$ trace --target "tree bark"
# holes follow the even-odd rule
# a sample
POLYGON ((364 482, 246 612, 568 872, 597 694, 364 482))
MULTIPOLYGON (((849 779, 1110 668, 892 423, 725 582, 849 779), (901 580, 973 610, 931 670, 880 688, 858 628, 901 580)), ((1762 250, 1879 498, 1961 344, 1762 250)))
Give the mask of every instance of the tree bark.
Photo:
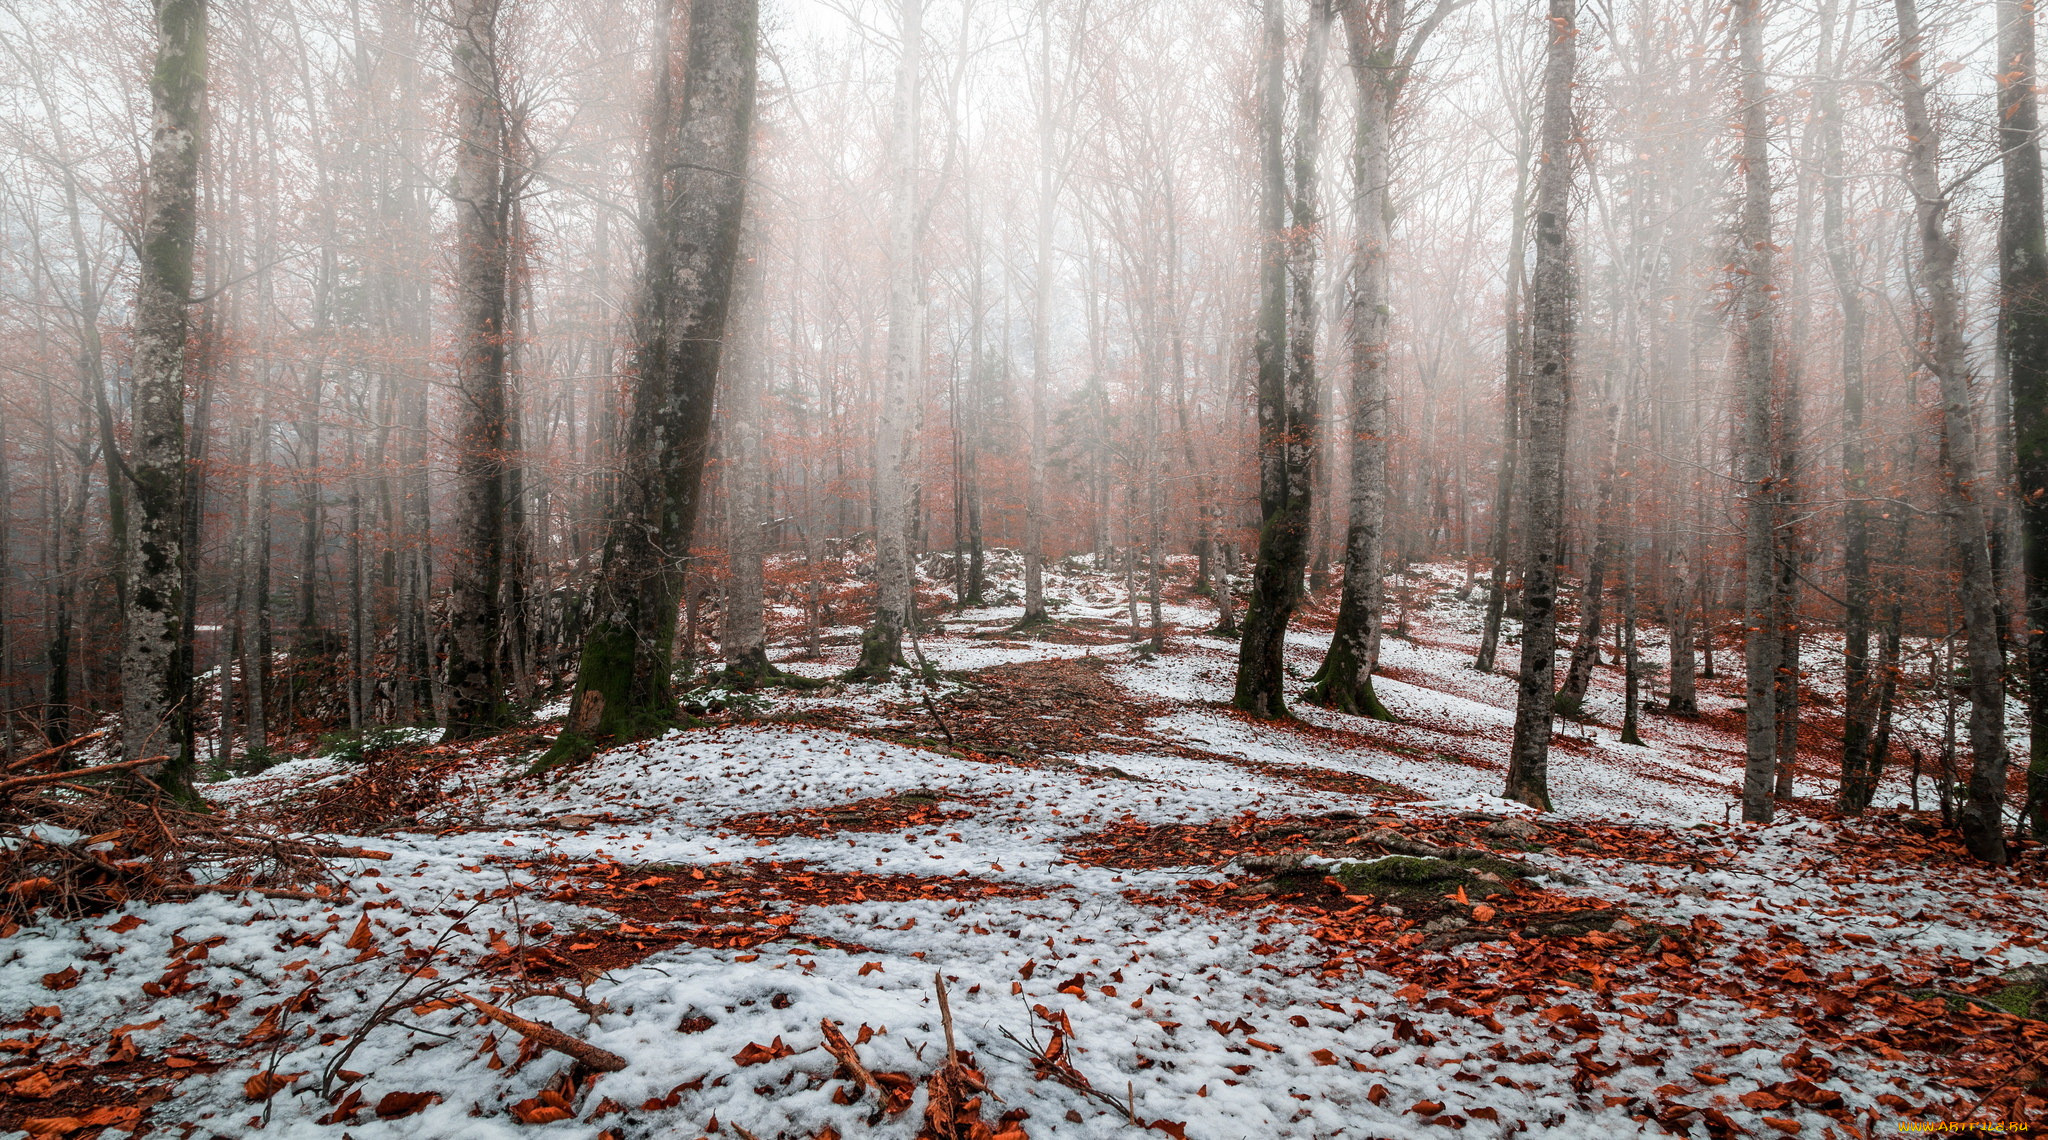
MULTIPOLYGON (((1400 71, 1388 67, 1395 37, 1375 28, 1363 4, 1344 5, 1349 56, 1358 99, 1351 168, 1359 223, 1348 301, 1350 395, 1349 488, 1342 591, 1330 646, 1306 699, 1338 710, 1385 720, 1392 719, 1371 684, 1385 599, 1388 386, 1387 373, 1390 332, 1389 234, 1391 121, 1402 85, 1400 71)), ((1313 362, 1313 308, 1295 332, 1311 341, 1293 346, 1295 357, 1313 362)), ((1312 306, 1312 265, 1295 279, 1296 306, 1312 306)), ((1293 231, 1299 241, 1314 221, 1305 224, 1298 206, 1293 231)), ((1326 21, 1327 5, 1319 5, 1311 34, 1326 21)), ((1317 37, 1310 39, 1311 51, 1321 51, 1317 37)), ((1310 73, 1304 61, 1304 89, 1310 73)))
POLYGON ((457 219, 457 351, 453 587, 448 603, 449 647, 447 662, 448 717, 445 738, 458 741, 503 727, 508 718, 499 651, 503 632, 502 587, 506 554, 504 470, 508 439, 505 389, 509 230, 506 151, 508 135, 497 47, 499 0, 459 0, 452 49, 458 141, 454 201, 457 219))
POLYGON ((1820 39, 1822 81, 1816 92, 1822 159, 1822 237, 1835 287, 1842 328, 1841 345, 1844 498, 1843 525, 1845 719, 1839 800, 1846 811, 1861 812, 1874 794, 1878 758, 1872 748, 1878 708, 1878 684, 1870 663, 1872 610, 1868 465, 1866 460, 1864 366, 1865 309, 1860 273, 1847 228, 1845 201, 1846 170, 1840 119, 1841 80, 1835 55, 1834 2, 1822 5, 1820 39))
POLYGON ((2024 818, 2035 836, 2048 835, 2048 226, 2044 226, 2042 161, 2040 152, 2034 5, 2023 0, 1998 0, 1998 102, 2004 186, 2000 233, 2001 309, 2009 371, 2021 540, 2030 757, 2024 818))
POLYGON ((1234 696, 1235 706, 1257 717, 1286 717, 1284 652, 1287 624, 1299 602, 1312 521, 1312 465, 1315 443, 1315 392, 1290 382, 1287 355, 1287 255, 1285 166, 1282 157, 1285 33, 1278 0, 1264 0, 1259 132, 1261 161, 1260 197, 1261 267, 1254 353, 1258 378, 1258 438, 1262 524, 1252 592, 1243 625, 1234 696))
POLYGON ((1019 629, 1048 621, 1043 591, 1045 487, 1048 422, 1047 394, 1050 366, 1050 311, 1053 282, 1053 235, 1058 193, 1055 157, 1057 114, 1052 87, 1051 7, 1045 4, 1041 11, 1041 40, 1038 64, 1038 151, 1033 304, 1031 326, 1033 357, 1029 416, 1024 547, 1024 602, 1019 629))
POLYGON ((743 684, 755 684, 781 673, 767 658, 764 579, 766 513, 762 507, 768 470, 765 460, 761 394, 768 365, 764 342, 763 277, 758 250, 754 259, 741 259, 738 307, 731 320, 733 346, 724 359, 726 437, 730 442, 731 460, 726 466, 728 573, 726 604, 721 619, 720 640, 729 676, 743 684))
POLYGON ((1474 667, 1481 672, 1494 671, 1508 587, 1507 570, 1512 557, 1519 446, 1522 432, 1521 415, 1525 335, 1522 295, 1527 240, 1529 152, 1534 140, 1527 117, 1519 121, 1515 195, 1511 207, 1510 240, 1504 303, 1504 353, 1502 443, 1497 469, 1488 592, 1481 641, 1474 667))
POLYGON ((191 783, 194 761, 189 751, 191 682, 184 600, 187 462, 184 398, 188 314, 197 223, 197 182, 206 81, 207 7, 205 0, 157 0, 156 11, 157 52, 151 78, 153 125, 140 245, 139 283, 135 314, 132 448, 126 467, 135 512, 125 543, 130 576, 121 667, 124 760, 165 755, 163 763, 144 765, 136 771, 176 798, 195 798, 191 783))
POLYGON ((668 2, 658 28, 643 234, 645 251, 632 357, 632 402, 620 441, 620 471, 600 568, 592 595, 568 729, 553 751, 558 759, 605 741, 648 735, 673 721, 672 648, 707 451, 712 408, 742 225, 756 86, 758 0, 692 0, 680 114, 672 104, 668 2))
POLYGON ((1550 0, 1535 225, 1536 257, 1530 296, 1532 336, 1526 450, 1527 529, 1522 574, 1523 621, 1517 709, 1504 797, 1546 810, 1551 806, 1547 769, 1554 708, 1557 573, 1562 535, 1563 465, 1573 352, 1573 248, 1569 226, 1574 128, 1572 100, 1576 31, 1574 0, 1550 0))
POLYGON ((1973 759, 1967 800, 1959 812, 1958 825, 1970 853, 1991 864, 2006 862, 2003 815, 2007 761, 2004 731, 2004 666, 1977 464, 1976 432, 1967 371, 1966 342, 1956 280, 1957 248, 1949 232, 1949 202, 1937 172, 1940 137, 1927 109, 1927 86, 1920 73, 1923 51, 1916 0, 1897 0, 1900 85, 1910 181, 1917 201, 1915 217, 1921 253, 1919 277, 1928 312, 1931 339, 1923 360, 1938 382, 1942 408, 1942 460, 1946 522, 1959 576, 1971 703, 1967 732, 1973 759))
POLYGON ((1744 200, 1740 233, 1743 273, 1738 304, 1744 331, 1741 381, 1744 419, 1740 474, 1745 502, 1745 628, 1746 758, 1742 816, 1747 822, 1766 823, 1772 821, 1777 757, 1776 678, 1781 655, 1777 629, 1777 515, 1771 469, 1774 332, 1772 304, 1771 186, 1768 159, 1770 109, 1762 61, 1763 15, 1760 0, 1738 0, 1736 17, 1741 76, 1744 200))
POLYGON ((1568 717, 1576 716, 1582 709, 1598 654, 1600 634, 1603 622, 1607 572, 1613 558, 1616 541, 1614 511, 1616 452, 1619 446, 1619 408, 1610 404, 1608 411, 1610 437, 1608 452, 1600 481, 1599 503, 1595 513, 1596 536, 1581 595, 1579 627, 1564 679, 1555 698, 1555 710, 1568 717))
POLYGON ((885 680, 893 666, 904 664, 902 641, 906 628, 914 621, 914 571, 908 547, 909 490, 903 469, 911 418, 910 399, 922 368, 921 306, 917 259, 917 165, 921 82, 922 0, 901 0, 901 29, 891 144, 893 186, 890 221, 889 327, 875 446, 874 507, 877 599, 873 618, 861 637, 861 655, 850 677, 885 680))

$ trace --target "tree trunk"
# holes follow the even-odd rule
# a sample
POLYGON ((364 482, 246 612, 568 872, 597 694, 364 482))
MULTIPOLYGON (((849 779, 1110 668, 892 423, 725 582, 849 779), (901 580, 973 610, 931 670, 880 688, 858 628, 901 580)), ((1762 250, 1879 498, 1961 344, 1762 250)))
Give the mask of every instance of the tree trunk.
POLYGON ((680 116, 672 104, 669 3, 665 0, 658 28, 643 234, 645 252, 632 358, 633 392, 619 452, 621 469, 600 568, 593 590, 568 728, 555 747, 555 758, 570 758, 599 742, 648 735, 674 720, 672 648, 688 550, 699 508, 712 408, 743 219, 755 95, 758 6, 756 0, 692 0, 680 116))
POLYGON ((1555 710, 1567 717, 1577 716, 1582 709, 1598 654, 1599 639, 1603 621, 1607 570, 1613 558, 1616 541, 1614 511, 1616 452, 1619 446, 1619 409, 1611 404, 1608 410, 1610 438, 1608 452, 1600 481, 1600 499, 1595 514, 1596 539, 1581 593, 1580 623, 1564 680, 1555 697, 1555 710))
MULTIPOLYGON (((1372 688, 1384 599, 1388 390, 1387 371, 1390 331, 1389 235, 1391 119, 1400 91, 1400 79, 1376 64, 1383 49, 1361 4, 1344 6, 1350 60, 1359 99, 1351 165, 1359 224, 1348 301, 1350 393, 1349 488, 1342 591, 1330 646, 1306 699, 1338 710, 1385 720, 1392 719, 1372 688)), ((1312 367, 1315 342, 1312 261, 1295 277, 1296 303, 1308 316, 1292 332, 1309 340, 1292 345, 1295 357, 1312 367)), ((1318 5, 1309 49, 1316 54, 1316 73, 1304 61, 1304 91, 1312 73, 1318 76, 1327 5, 1318 5)), ((1299 204, 1292 232, 1302 241, 1316 222, 1310 197, 1306 224, 1299 204)), ((1305 110, 1296 144, 1312 129, 1305 110)), ((1297 162, 1297 184, 1314 177, 1312 169, 1304 173, 1297 162)))
POLYGON ((1774 358, 1770 186, 1768 159, 1770 110, 1761 56, 1764 18, 1760 0, 1738 0, 1736 19, 1741 71, 1744 195, 1740 240, 1744 273, 1738 305, 1744 329, 1742 367, 1743 417, 1740 476, 1745 500, 1745 625, 1746 759, 1742 816, 1747 822, 1766 823, 1772 821, 1777 757, 1776 678, 1781 653, 1777 631, 1777 552, 1775 496, 1770 468, 1772 447, 1772 382, 1774 358))
POLYGON ((499 0, 459 0, 454 23, 453 60, 458 141, 454 200, 457 219, 457 423, 455 443, 456 488, 447 667, 448 740, 471 738, 500 728, 508 719, 499 651, 503 631, 502 586, 506 554, 504 480, 507 439, 505 376, 508 271, 507 126, 497 50, 499 0))
POLYGON ((921 305, 917 258, 917 206, 922 0, 901 0, 901 32, 891 144, 893 187, 890 227, 889 327, 875 447, 874 506, 877 598, 873 618, 861 636, 861 655, 850 677, 885 680, 893 666, 904 664, 902 641, 906 627, 915 621, 914 569, 908 548, 909 490, 903 467, 912 417, 910 402, 922 367, 921 305))
POLYGON ((728 578, 726 603, 721 619, 720 641, 730 677, 742 684, 755 684, 781 673, 767 660, 764 597, 764 573, 766 512, 762 508, 767 469, 765 460, 761 394, 769 361, 766 354, 761 262, 758 252, 754 260, 741 259, 738 309, 730 321, 733 346, 724 358, 722 372, 725 383, 725 434, 730 443, 731 461, 726 465, 728 578))
POLYGON ((1536 258, 1530 296, 1532 335, 1526 449, 1527 528, 1522 576, 1522 638, 1516 718, 1504 796, 1546 811, 1552 805, 1546 772, 1554 706, 1557 577, 1562 531, 1563 465, 1572 362, 1574 271, 1569 222, 1575 125, 1572 104, 1576 33, 1574 0, 1550 0, 1535 224, 1536 258))
POLYGON ((2040 147, 2033 4, 2018 0, 1998 0, 1999 142, 2004 165, 2004 193, 2000 232, 2001 302, 2010 384, 2022 552, 2030 749, 2025 818, 2035 836, 2048 835, 2048 226, 2044 226, 2043 181, 2040 147))
POLYGON ((1949 536, 1959 574, 1971 701, 1968 734, 1973 761, 1967 800, 1960 812, 1959 827, 1970 853, 1991 864, 2006 862, 2003 817, 2007 760, 2004 733, 2004 667, 1977 465, 1976 431, 1969 387, 1966 341, 1955 276, 1958 251, 1949 231, 1949 203, 1936 168, 1940 139, 1927 110, 1927 87, 1921 76, 1922 44, 1915 0, 1897 0, 1901 57, 1899 66, 1910 181, 1917 199, 1916 222, 1921 250, 1919 275, 1932 335, 1924 361, 1938 382, 1943 407, 1941 446, 1949 536))
POLYGON ((1519 120, 1515 195, 1511 207, 1510 241, 1505 290, 1502 442, 1498 462, 1490 556, 1489 586, 1480 644, 1474 667, 1483 673, 1494 671, 1508 587, 1507 570, 1512 557, 1518 451, 1520 442, 1525 328, 1521 294, 1527 236, 1529 152, 1533 142, 1530 120, 1525 116, 1519 120))
POLYGON ((191 684, 184 599, 185 560, 193 554, 184 548, 187 472, 184 402, 188 300, 192 285, 202 118, 206 84, 206 0, 158 0, 156 11, 157 53, 151 80, 153 126, 140 240, 139 282, 134 324, 134 384, 131 416, 132 450, 126 466, 135 512, 125 544, 130 575, 121 666, 124 758, 132 760, 160 756, 165 760, 136 770, 175 798, 194 799, 190 750, 191 684))
POLYGON ((1051 10, 1049 4, 1041 12, 1041 40, 1038 64, 1038 153, 1033 306, 1031 324, 1033 357, 1029 417, 1024 546, 1024 602, 1019 629, 1048 621, 1043 591, 1045 487, 1048 422, 1047 394, 1050 362, 1050 311, 1053 282, 1053 233, 1058 193, 1055 164, 1056 110, 1052 88, 1051 10))
POLYGON ((1287 357, 1287 253, 1285 168, 1282 157, 1285 33, 1278 0, 1264 0, 1264 30, 1260 100, 1260 195, 1261 275, 1254 356, 1258 375, 1258 438, 1262 524, 1252 593, 1244 621, 1233 704, 1256 717, 1285 717, 1285 634, 1290 617, 1299 602, 1311 527, 1315 392, 1290 381, 1287 357))
POLYGON ((1845 810, 1862 811, 1875 791, 1875 772, 1881 757, 1873 755, 1872 746, 1878 707, 1878 684, 1870 665, 1872 598, 1870 555, 1869 478, 1864 427, 1864 302, 1858 265, 1847 229, 1845 199, 1846 174, 1841 127, 1839 62, 1835 62, 1834 3, 1822 6, 1820 70, 1824 78, 1816 94, 1822 153, 1822 236, 1840 309, 1844 496, 1843 529, 1845 714, 1840 800, 1845 810))

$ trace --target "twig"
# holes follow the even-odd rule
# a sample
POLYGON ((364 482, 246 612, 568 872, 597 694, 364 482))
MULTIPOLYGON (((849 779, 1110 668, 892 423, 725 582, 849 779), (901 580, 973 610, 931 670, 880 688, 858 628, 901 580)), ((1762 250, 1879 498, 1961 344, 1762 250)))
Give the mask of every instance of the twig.
POLYGON ((617 1072, 628 1066, 624 1058, 571 1036, 548 1024, 527 1019, 465 993, 458 992, 454 996, 472 1005, 487 1017, 520 1033, 541 1046, 569 1056, 587 1069, 598 1072, 617 1072))
POLYGON ((935 972, 934 978, 947 1048, 946 1067, 951 1068, 957 1067, 957 1052, 953 1019, 942 973, 935 972))

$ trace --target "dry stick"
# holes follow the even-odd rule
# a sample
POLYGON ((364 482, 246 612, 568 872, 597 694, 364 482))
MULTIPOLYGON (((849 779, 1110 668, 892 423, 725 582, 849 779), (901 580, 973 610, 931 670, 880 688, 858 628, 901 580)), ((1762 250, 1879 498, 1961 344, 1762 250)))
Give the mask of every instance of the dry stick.
POLYGON ((548 1024, 527 1019, 465 993, 456 993, 456 997, 468 1002, 489 1018, 520 1033, 543 1047, 568 1055, 588 1069, 598 1072, 617 1072, 628 1065, 622 1057, 573 1037, 548 1024))
POLYGON ((82 735, 64 743, 56 745, 17 759, 0 770, 10 772, 31 766, 44 760, 56 757, 74 748, 106 736, 106 730, 98 730, 82 735))
POLYGON ((947 1047, 946 1067, 951 1068, 957 1067, 957 1052, 955 1041, 954 1025, 942 972, 935 971, 934 978, 947 1047))
POLYGON ((16 777, 0 781, 0 798, 21 789, 41 785, 66 782, 84 776, 130 769, 167 760, 168 756, 155 756, 78 769, 16 777))
POLYGON ((873 1089, 879 1101, 885 1104, 888 1098, 885 1089, 860 1060, 850 1041, 834 1026, 829 1018, 821 1018, 821 1029, 823 1033, 825 1049, 846 1067, 858 1084, 873 1089))

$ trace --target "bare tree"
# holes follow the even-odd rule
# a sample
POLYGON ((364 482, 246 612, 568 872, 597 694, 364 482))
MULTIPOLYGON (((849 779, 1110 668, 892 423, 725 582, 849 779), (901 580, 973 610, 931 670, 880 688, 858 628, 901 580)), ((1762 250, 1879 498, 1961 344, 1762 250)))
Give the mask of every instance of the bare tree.
POLYGON ((1743 204, 1740 232, 1742 271, 1738 309, 1743 331, 1741 473, 1745 514, 1745 597, 1746 759, 1742 817, 1749 822, 1769 823, 1773 815, 1777 755, 1776 678, 1781 653, 1777 633, 1777 502, 1772 480, 1772 399, 1774 356, 1773 246, 1771 240, 1771 185, 1768 161, 1770 106, 1761 54, 1764 30, 1761 0, 1738 0, 1735 23, 1741 77, 1743 204))
POLYGON ((162 756, 164 761, 137 769, 175 797, 192 798, 191 680, 184 606, 187 466, 185 411, 186 345, 198 212, 198 178, 207 69, 207 6, 204 0, 159 0, 156 6, 157 51, 150 82, 153 123, 140 245, 140 268, 134 332, 135 352, 131 450, 124 467, 135 512, 126 538, 129 579, 121 669, 124 756, 131 760, 162 756))
POLYGON ((1949 229, 1949 190, 1940 181, 1937 164, 1942 137, 1927 108, 1928 84, 1922 74, 1922 32, 1915 0, 1895 0, 1898 18, 1899 84, 1909 179, 1916 201, 1915 220, 1920 250, 1919 279, 1927 310, 1929 342, 1922 350, 1922 363, 1937 380, 1942 407, 1941 465, 1945 473, 1944 509, 1961 588, 1961 607, 1968 659, 1971 706, 1967 731, 1973 760, 1967 801, 1958 814, 1959 830, 1973 855, 1994 864, 2006 861, 2003 819, 2007 762, 2004 728, 2004 665, 1983 505, 1964 331, 1956 280, 1957 247, 1949 229))
POLYGON ((553 754, 565 758, 602 741, 646 735, 673 721, 672 650, 689 546, 700 505, 701 481, 742 227, 756 90, 757 0, 692 0, 688 24, 688 53, 680 109, 673 105, 669 4, 658 21, 646 165, 647 199, 643 221, 644 265, 634 329, 632 402, 622 434, 619 477, 600 569, 592 594, 568 728, 553 754))
POLYGON ((1258 120, 1260 165, 1259 214, 1261 261, 1254 354, 1258 375, 1258 445, 1262 523, 1252 591, 1244 621, 1237 668, 1234 704, 1257 717, 1286 716, 1284 655, 1286 628, 1299 600, 1309 554, 1317 407, 1312 370, 1288 369, 1288 267, 1285 166, 1282 156, 1282 121, 1284 106, 1285 29, 1278 0, 1264 0, 1258 120))
POLYGON ((1557 566, 1562 535, 1563 465, 1573 362, 1573 247, 1570 224, 1575 126, 1572 105, 1577 30, 1574 0, 1550 0, 1545 28, 1548 39, 1543 86, 1543 106, 1535 210, 1535 260, 1529 299, 1531 336, 1526 438, 1524 442, 1527 518, 1522 572, 1523 620, 1517 709, 1504 797, 1547 810, 1550 806, 1548 755, 1552 726, 1555 678, 1557 566))
POLYGON ((457 137, 456 173, 458 334, 455 540, 448 614, 450 630, 447 670, 449 740, 473 737, 500 727, 508 718, 498 647, 503 631, 501 595, 506 550, 505 520, 507 301, 509 258, 508 129, 498 48, 499 0, 460 0, 455 9, 452 49, 457 137))
POLYGON ((922 34, 922 0, 902 0, 900 37, 890 155, 893 186, 890 212, 889 329, 875 443, 874 508, 877 600, 873 618, 861 637, 861 656, 851 675, 874 679, 885 678, 893 666, 903 663, 902 639, 907 625, 915 620, 913 575, 907 540, 909 491, 904 472, 911 394, 921 369, 921 305, 917 275, 917 170, 922 34))
POLYGON ((2010 379, 2019 512, 2022 534, 2024 617, 2030 747, 2027 802, 2023 815, 2035 835, 2048 835, 2048 224, 2044 224, 2042 161, 2040 151, 2034 6, 2024 0, 2002 0, 1997 4, 1999 140, 2004 175, 1999 246, 2003 337, 2010 379))

